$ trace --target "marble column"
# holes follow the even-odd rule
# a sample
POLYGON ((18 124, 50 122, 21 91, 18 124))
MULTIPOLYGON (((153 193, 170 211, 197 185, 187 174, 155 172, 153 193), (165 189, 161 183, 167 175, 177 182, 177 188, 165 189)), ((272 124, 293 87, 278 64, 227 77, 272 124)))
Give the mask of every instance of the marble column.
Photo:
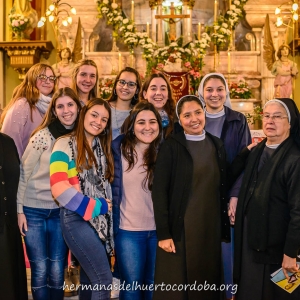
MULTIPOLYGON (((164 34, 163 29, 163 20, 161 19, 157 19, 157 43, 160 47, 164 45, 163 34, 164 34)), ((157 7, 157 15, 162 15, 162 1, 159 1, 157 7)))
POLYGON ((155 18, 156 13, 157 15, 157 10, 156 6, 151 6, 151 32, 150 36, 153 41, 156 42, 157 42, 156 36, 156 32, 157 20, 155 18))

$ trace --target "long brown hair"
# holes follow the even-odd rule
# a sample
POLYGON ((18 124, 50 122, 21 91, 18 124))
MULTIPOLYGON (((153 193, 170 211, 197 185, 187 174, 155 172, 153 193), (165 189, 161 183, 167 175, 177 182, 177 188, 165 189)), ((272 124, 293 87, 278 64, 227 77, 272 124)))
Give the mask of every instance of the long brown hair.
POLYGON ((116 90, 116 86, 120 77, 123 72, 127 72, 135 74, 136 78, 137 87, 136 94, 132 99, 131 101, 131 105, 134 106, 138 101, 138 94, 141 89, 142 86, 140 74, 139 75, 138 71, 133 68, 129 67, 125 67, 124 69, 120 71, 118 75, 116 77, 114 82, 112 91, 113 91, 109 99, 107 100, 108 102, 117 101, 118 95, 117 97, 116 90))
MULTIPOLYGON (((32 112, 35 107, 35 104, 39 101, 40 91, 36 86, 37 76, 45 73, 47 68, 53 72, 53 77, 55 74, 53 68, 49 65, 41 63, 37 63, 30 68, 26 74, 24 80, 13 90, 12 99, 5 108, 2 113, 0 122, 2 125, 8 111, 18 99, 22 98, 26 98, 27 101, 30 107, 31 120, 32 122, 32 112)), ((53 91, 56 89, 54 84, 53 91)))
POLYGON ((154 105, 146 101, 141 101, 135 105, 130 114, 126 120, 127 124, 126 129, 125 136, 122 142, 122 146, 121 147, 123 156, 128 163, 128 167, 126 171, 130 171, 134 166, 137 162, 137 153, 135 149, 135 145, 137 144, 137 139, 134 133, 134 126, 137 116, 140 112, 145 110, 153 112, 158 122, 159 126, 159 133, 157 137, 150 143, 143 156, 144 166, 146 167, 147 171, 146 175, 143 181, 143 187, 145 190, 148 183, 148 188, 151 192, 152 189, 154 170, 158 150, 160 143, 162 139, 162 125, 161 118, 158 112, 155 108, 154 105))
POLYGON ((54 113, 55 111, 55 107, 57 99, 61 97, 67 96, 71 98, 76 103, 77 107, 78 113, 73 129, 74 131, 77 127, 79 114, 81 110, 81 104, 78 97, 72 89, 68 87, 64 87, 55 92, 49 105, 46 113, 41 124, 35 129, 31 135, 32 136, 37 132, 43 129, 44 128, 48 127, 48 125, 54 121, 56 117, 54 113))
POLYGON ((73 133, 76 139, 77 145, 76 170, 81 173, 83 169, 91 169, 93 164, 98 167, 96 159, 93 152, 90 147, 86 138, 84 124, 86 114, 92 107, 96 105, 100 105, 105 107, 109 114, 109 118, 105 129, 102 133, 97 136, 100 140, 101 145, 105 155, 107 164, 107 168, 105 176, 112 183, 114 176, 114 170, 113 157, 111 151, 111 143, 112 139, 111 126, 111 112, 109 104, 104 100, 100 98, 94 98, 89 100, 86 104, 82 109, 80 113, 77 129, 73 133))
POLYGON ((171 87, 169 81, 163 73, 159 72, 158 73, 154 73, 149 76, 145 81, 140 92, 140 99, 145 99, 143 100, 147 101, 144 97, 143 93, 147 91, 149 87, 152 80, 152 79, 157 78, 162 78, 166 83, 168 91, 168 98, 166 103, 163 108, 166 112, 168 116, 169 120, 169 124, 165 132, 165 137, 172 133, 174 125, 174 117, 176 104, 174 98, 173 100, 173 95, 171 87))
POLYGON ((96 64, 93 60, 87 59, 83 59, 79 61, 78 61, 74 68, 72 72, 72 78, 71 87, 75 92, 78 97, 79 97, 79 91, 78 87, 76 83, 78 73, 81 66, 88 65, 92 66, 96 68, 96 81, 95 85, 91 91, 89 93, 88 99, 96 98, 97 96, 97 88, 99 75, 98 74, 98 69, 96 64))

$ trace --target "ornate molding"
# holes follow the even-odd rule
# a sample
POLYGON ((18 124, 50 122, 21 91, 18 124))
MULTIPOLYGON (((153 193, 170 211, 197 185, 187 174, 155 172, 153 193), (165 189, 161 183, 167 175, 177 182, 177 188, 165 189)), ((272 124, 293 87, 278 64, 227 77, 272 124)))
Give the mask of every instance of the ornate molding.
POLYGON ((10 59, 10 64, 19 75, 19 79, 23 80, 25 75, 31 66, 39 62, 42 55, 46 59, 48 59, 52 50, 55 49, 51 41, 39 41, 17 42, 11 41, 13 42, 0 42, 0 50, 6 51, 10 59))

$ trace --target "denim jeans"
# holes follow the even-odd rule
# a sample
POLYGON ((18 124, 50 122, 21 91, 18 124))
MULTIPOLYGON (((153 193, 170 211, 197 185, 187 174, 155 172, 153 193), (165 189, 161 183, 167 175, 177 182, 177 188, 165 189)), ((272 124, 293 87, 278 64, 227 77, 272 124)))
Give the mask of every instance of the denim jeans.
POLYGON ((81 267, 80 275, 81 285, 79 291, 79 299, 84 300, 90 299, 95 300, 106 300, 110 299, 110 292, 109 288, 112 283, 112 275, 110 269, 104 244, 100 239, 97 234, 88 221, 86 221, 77 213, 61 207, 60 217, 61 215, 61 226, 65 240, 70 250, 78 260, 81 267))
POLYGON ((156 231, 130 231, 119 229, 115 239, 115 248, 120 276, 121 288, 123 283, 125 288, 127 284, 130 284, 131 288, 130 290, 122 289, 120 291, 120 300, 151 300, 153 295, 153 291, 146 290, 144 291, 138 287, 154 285, 154 277, 156 254, 157 240, 156 231))
POLYGON ((23 206, 23 210, 26 217, 28 229, 24 238, 25 242, 27 255, 30 263, 31 271, 31 286, 33 299, 38 300, 56 300, 63 299, 64 295, 63 287, 64 279, 64 268, 67 252, 67 248, 62 234, 60 222, 59 209, 42 209, 23 206))

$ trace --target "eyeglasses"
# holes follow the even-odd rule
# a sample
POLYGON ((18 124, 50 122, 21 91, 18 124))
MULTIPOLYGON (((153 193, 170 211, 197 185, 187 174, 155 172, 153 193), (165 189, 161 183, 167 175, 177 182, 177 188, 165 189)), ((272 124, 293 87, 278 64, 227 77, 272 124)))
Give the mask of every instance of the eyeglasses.
POLYGON ((263 121, 265 121, 265 122, 270 120, 271 117, 271 119, 274 123, 279 122, 283 119, 285 118, 289 118, 287 116, 283 116, 279 114, 271 115, 267 114, 263 114, 263 121))
POLYGON ((118 80, 118 85, 123 86, 121 87, 125 87, 126 83, 128 87, 128 88, 133 89, 137 86, 137 83, 129 81, 130 82, 126 82, 125 80, 118 80))
POLYGON ((43 82, 45 82, 49 79, 50 82, 53 83, 56 81, 56 77, 54 76, 47 76, 43 74, 41 74, 36 77, 41 80, 43 82))

